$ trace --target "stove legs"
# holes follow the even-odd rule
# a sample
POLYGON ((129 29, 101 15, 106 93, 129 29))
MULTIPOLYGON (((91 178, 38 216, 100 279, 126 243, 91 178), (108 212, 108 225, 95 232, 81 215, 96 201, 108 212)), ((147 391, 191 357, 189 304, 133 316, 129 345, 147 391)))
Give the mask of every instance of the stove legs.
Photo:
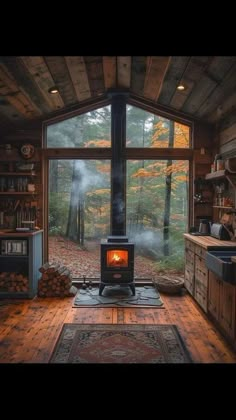
POLYGON ((103 291, 105 287, 105 284, 104 283, 100 283, 99 288, 99 296, 101 296, 103 291))
POLYGON ((135 285, 133 284, 128 285, 130 286, 133 296, 135 296, 135 285))

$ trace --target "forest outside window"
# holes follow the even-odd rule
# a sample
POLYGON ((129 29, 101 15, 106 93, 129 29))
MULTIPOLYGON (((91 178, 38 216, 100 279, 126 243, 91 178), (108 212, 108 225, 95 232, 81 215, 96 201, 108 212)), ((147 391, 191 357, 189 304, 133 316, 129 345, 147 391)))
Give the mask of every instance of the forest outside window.
POLYGON ((53 148, 106 148, 111 147, 111 105, 63 120, 65 121, 56 122, 46 127, 46 148, 53 148))
MULTIPOLYGON (((190 170, 189 159, 191 155, 191 125, 163 117, 126 103, 124 98, 113 98, 111 104, 59 122, 51 122, 46 125, 44 147, 49 149, 44 155, 48 162, 48 176, 45 180, 48 185, 45 195, 48 212, 44 217, 48 222, 46 227, 45 246, 50 260, 60 259, 66 265, 72 249, 77 249, 78 254, 84 250, 97 249, 93 262, 93 274, 99 277, 99 242, 113 232, 125 232, 135 244, 135 261, 145 267, 146 262, 152 264, 154 271, 165 270, 183 271, 184 261, 184 242, 183 233, 187 231, 189 215, 189 174, 190 170), (114 212, 118 207, 121 213, 114 212), (122 222, 117 222, 122 215, 122 222), (145 264, 140 263, 144 257, 145 264)), ((85 275, 91 275, 91 268, 79 265, 77 259, 70 261, 69 265, 74 278, 80 278, 85 275)), ((146 273, 139 268, 138 276, 146 273)))
POLYGON ((140 108, 128 105, 126 107, 127 126, 126 147, 130 148, 134 147, 145 148, 183 148, 185 149, 190 148, 190 127, 180 123, 146 111, 140 108))

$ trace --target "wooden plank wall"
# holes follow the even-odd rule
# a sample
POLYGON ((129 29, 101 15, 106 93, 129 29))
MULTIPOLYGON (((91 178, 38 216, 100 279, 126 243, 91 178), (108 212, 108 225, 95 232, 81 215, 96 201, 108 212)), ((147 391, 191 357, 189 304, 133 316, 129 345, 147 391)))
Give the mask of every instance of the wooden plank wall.
POLYGON ((219 150, 221 154, 225 157, 235 157, 236 155, 236 110, 233 110, 230 114, 221 121, 216 127, 216 134, 215 136, 218 141, 219 145, 219 150))

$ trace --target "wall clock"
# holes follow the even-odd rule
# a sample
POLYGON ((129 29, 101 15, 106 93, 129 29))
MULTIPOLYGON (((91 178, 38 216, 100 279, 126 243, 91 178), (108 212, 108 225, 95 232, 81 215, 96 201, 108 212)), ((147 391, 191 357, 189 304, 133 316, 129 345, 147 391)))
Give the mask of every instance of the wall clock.
POLYGON ((23 158, 28 159, 32 158, 33 154, 34 156, 35 149, 33 145, 29 144, 23 144, 20 149, 21 154, 23 158))

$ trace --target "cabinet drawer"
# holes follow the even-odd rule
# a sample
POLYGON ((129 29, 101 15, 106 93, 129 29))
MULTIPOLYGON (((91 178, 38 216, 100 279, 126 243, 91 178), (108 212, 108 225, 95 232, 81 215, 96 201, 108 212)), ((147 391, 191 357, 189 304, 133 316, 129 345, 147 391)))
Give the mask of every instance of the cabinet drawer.
POLYGON ((191 250, 193 253, 195 250, 195 244, 192 242, 188 240, 185 240, 185 249, 187 250, 191 250))
POLYGON ((185 270, 185 286, 186 288, 192 296, 194 293, 194 272, 186 267, 185 270))
POLYGON ((195 277, 195 289, 194 296, 199 305, 200 305, 205 312, 207 312, 207 288, 203 282, 199 279, 195 277))
POLYGON ((209 287, 208 286, 208 270, 205 264, 205 260, 200 257, 196 255, 195 258, 195 278, 204 285, 205 288, 209 287))
POLYGON ((235 340, 236 336, 235 326, 236 326, 235 314, 236 308, 236 287, 233 285, 224 282, 220 282, 220 300, 219 315, 219 319, 220 325, 224 331, 231 339, 235 340))
POLYGON ((205 259, 206 251, 207 253, 206 249, 205 249, 202 247, 198 245, 195 245, 195 252, 197 256, 198 254, 198 256, 203 258, 204 259, 205 259))
POLYGON ((189 268, 190 269, 194 270, 194 254, 191 250, 187 249, 186 248, 185 257, 185 266, 189 268))

